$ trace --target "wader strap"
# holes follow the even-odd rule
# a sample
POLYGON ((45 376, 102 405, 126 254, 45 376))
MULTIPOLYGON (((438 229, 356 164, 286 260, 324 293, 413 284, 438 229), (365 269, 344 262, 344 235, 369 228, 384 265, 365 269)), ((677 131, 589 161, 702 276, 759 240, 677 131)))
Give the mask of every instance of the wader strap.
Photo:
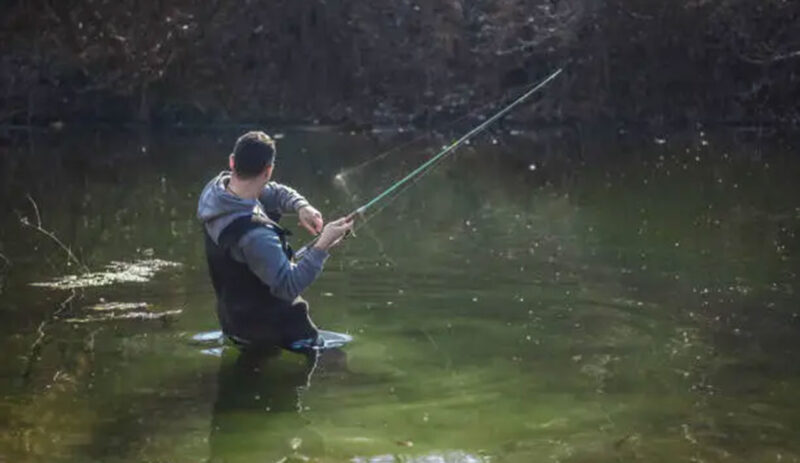
POLYGON ((278 236, 283 250, 288 259, 292 259, 294 252, 288 244, 285 237, 292 234, 275 223, 265 222, 254 220, 252 215, 244 215, 232 221, 220 234, 218 240, 219 245, 229 257, 230 255, 229 250, 237 244, 242 237, 251 230, 261 227, 267 227, 273 230, 278 236))

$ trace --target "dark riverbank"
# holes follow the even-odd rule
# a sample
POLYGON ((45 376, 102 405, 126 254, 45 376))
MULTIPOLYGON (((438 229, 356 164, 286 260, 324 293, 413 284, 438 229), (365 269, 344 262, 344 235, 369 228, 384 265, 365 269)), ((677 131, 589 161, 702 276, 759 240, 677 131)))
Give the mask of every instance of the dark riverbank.
POLYGON ((707 2, 614 0, 602 1, 452 2, 433 5, 379 1, 282 2, 235 4, 181 0, 154 2, 72 0, 56 2, 4 2, 0 9, 0 85, 0 124, 50 126, 85 124, 172 126, 249 122, 317 123, 362 128, 371 124, 430 127, 507 97, 562 65, 567 71, 536 103, 513 115, 517 121, 577 124, 611 122, 650 127, 734 124, 797 127, 800 96, 800 32, 796 27, 800 6, 797 2, 733 0, 707 2))

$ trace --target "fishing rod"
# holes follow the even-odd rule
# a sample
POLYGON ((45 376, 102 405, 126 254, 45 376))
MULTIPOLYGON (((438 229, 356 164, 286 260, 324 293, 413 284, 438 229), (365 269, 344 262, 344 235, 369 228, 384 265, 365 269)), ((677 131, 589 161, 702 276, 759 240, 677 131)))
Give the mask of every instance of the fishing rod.
MULTIPOLYGON (((373 206, 425 171, 449 153, 453 151, 503 116, 545 86, 562 73, 563 69, 560 68, 554 72, 521 96, 486 120, 443 149, 437 154, 425 162, 401 179, 396 182, 373 198, 356 209, 347 216, 350 217, 357 215, 364 216, 365 212, 373 206)), ((296 259, 300 260, 307 250, 311 246, 317 241, 319 234, 300 249, 296 254, 296 259)))

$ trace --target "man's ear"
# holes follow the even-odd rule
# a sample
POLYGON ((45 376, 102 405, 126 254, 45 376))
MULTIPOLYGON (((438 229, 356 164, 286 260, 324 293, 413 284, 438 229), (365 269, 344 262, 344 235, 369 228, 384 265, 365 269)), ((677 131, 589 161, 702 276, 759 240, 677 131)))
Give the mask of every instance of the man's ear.
POLYGON ((231 154, 229 156, 229 167, 232 172, 233 172, 235 163, 234 162, 234 156, 235 155, 231 154))
POLYGON ((274 165, 268 165, 267 167, 266 165, 265 172, 267 181, 269 181, 271 178, 273 170, 274 165))

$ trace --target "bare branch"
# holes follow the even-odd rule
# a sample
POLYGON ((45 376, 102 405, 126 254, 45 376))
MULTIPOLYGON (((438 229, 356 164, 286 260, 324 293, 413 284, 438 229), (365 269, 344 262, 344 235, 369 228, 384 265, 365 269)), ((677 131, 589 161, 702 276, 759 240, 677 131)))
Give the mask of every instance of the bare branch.
POLYGON ((747 62, 752 64, 765 65, 772 64, 783 61, 795 58, 800 58, 800 50, 791 52, 766 58, 754 58, 741 54, 739 55, 741 59, 747 62))
POLYGON ((34 365, 38 359, 46 339, 46 328, 64 312, 68 308, 71 301, 77 296, 77 292, 73 289, 68 297, 60 303, 58 308, 47 318, 40 323, 37 329, 37 336, 29 349, 26 359, 26 365, 22 373, 23 379, 28 379, 32 373, 34 365))
POLYGON ((20 217, 20 223, 24 226, 31 228, 50 238, 66 252, 71 261, 78 265, 83 270, 88 272, 89 268, 78 259, 68 246, 67 246, 53 233, 43 228, 38 206, 29 193, 27 197, 33 206, 37 222, 33 224, 25 217, 20 217))
POLYGON ((32 205, 34 210, 36 219, 37 219, 36 226, 41 228, 42 224, 41 217, 38 206, 37 204, 29 193, 27 193, 26 196, 29 201, 32 205))

